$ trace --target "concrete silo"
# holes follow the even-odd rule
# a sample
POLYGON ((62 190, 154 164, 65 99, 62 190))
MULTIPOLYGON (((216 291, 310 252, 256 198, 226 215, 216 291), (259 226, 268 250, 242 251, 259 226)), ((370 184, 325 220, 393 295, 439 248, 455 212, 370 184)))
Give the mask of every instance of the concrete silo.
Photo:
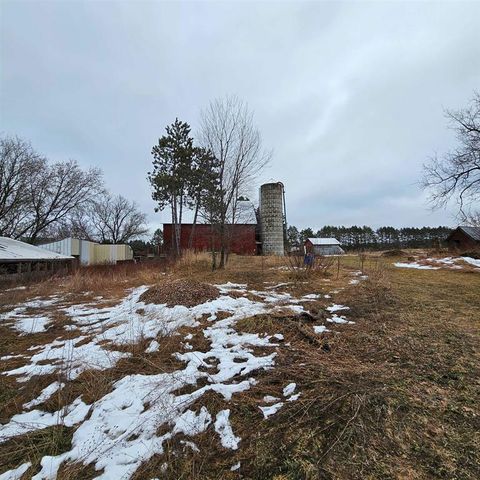
POLYGON ((265 255, 284 255, 284 185, 279 181, 278 183, 271 183, 263 184, 260 188, 260 219, 262 246, 262 253, 265 255))

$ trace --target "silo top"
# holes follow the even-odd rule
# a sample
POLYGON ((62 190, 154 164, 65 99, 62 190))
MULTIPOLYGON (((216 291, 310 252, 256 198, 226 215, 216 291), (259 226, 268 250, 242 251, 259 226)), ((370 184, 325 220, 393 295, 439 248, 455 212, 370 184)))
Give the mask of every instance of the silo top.
POLYGON ((274 183, 268 183, 261 185, 260 189, 275 189, 279 188, 283 189, 284 186, 282 182, 276 182, 274 183))

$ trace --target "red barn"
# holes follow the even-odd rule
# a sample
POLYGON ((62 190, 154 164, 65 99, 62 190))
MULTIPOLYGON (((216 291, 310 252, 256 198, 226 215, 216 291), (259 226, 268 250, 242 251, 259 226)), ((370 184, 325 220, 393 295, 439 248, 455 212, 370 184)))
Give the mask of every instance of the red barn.
MULTIPOLYGON (((215 246, 215 250, 220 251, 220 238, 217 229, 209 224, 196 224, 195 227, 191 224, 181 224, 181 230, 180 241, 181 249, 184 250, 191 248, 197 251, 210 251, 212 248, 212 241, 215 246), (193 237, 191 237, 193 229, 193 237)), ((242 255, 255 255, 257 251, 256 234, 256 224, 234 224, 232 225, 227 225, 227 233, 229 241, 229 252, 242 255)), ((163 230, 164 248, 167 252, 173 250, 173 226, 170 222, 169 224, 163 224, 163 230)))

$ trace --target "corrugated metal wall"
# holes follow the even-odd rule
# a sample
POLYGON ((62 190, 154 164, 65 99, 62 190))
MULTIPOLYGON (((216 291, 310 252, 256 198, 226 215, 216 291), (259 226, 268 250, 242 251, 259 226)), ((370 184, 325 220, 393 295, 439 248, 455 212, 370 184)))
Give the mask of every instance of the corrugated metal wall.
POLYGON ((41 248, 58 253, 66 255, 71 255, 79 257, 81 265, 108 264, 114 264, 120 261, 133 260, 133 251, 130 246, 125 244, 109 245, 98 244, 94 242, 72 238, 66 239, 41 246, 41 248))

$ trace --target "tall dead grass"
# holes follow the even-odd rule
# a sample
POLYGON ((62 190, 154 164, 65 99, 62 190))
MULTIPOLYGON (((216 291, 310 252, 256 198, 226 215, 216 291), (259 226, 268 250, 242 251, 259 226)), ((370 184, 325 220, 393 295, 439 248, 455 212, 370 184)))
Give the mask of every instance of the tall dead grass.
POLYGON ((62 285, 67 291, 77 293, 89 291, 95 292, 109 290, 117 288, 125 288, 125 286, 134 286, 144 284, 150 284, 158 282, 164 275, 167 267, 165 262, 148 262, 136 264, 130 263, 112 265, 104 265, 85 267, 78 269, 73 275, 62 278, 62 285))

